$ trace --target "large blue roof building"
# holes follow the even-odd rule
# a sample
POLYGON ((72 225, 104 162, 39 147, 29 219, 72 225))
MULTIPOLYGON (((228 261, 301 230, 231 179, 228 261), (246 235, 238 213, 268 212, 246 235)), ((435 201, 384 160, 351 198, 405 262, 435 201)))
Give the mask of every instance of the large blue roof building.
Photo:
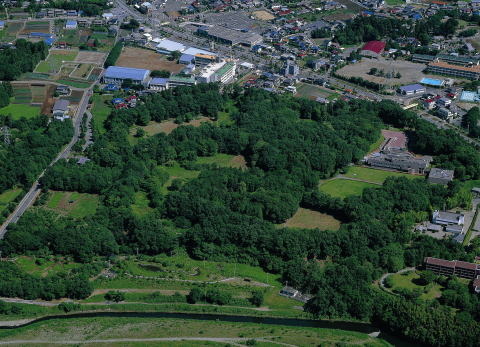
POLYGON ((106 69, 103 79, 104 83, 109 84, 121 85, 125 80, 131 80, 135 84, 139 84, 146 85, 150 74, 150 70, 133 68, 115 66, 111 66, 106 69))

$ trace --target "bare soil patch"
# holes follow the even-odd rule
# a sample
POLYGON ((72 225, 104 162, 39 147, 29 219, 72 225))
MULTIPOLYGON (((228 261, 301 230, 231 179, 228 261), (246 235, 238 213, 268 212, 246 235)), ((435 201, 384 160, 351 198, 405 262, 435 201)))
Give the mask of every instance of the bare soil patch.
POLYGON ((237 155, 231 160, 232 166, 233 167, 244 169, 248 168, 247 167, 247 163, 244 156, 242 155, 237 155))
POLYGON ((274 15, 264 10, 259 10, 261 11, 253 11, 252 14, 256 19, 267 21, 272 20, 276 17, 274 15))
POLYGON ((295 214, 283 224, 281 225, 282 227, 299 228, 309 229, 332 230, 338 230, 340 227, 340 222, 332 216, 326 214, 311 210, 302 208, 299 208, 295 214))
POLYGON ((75 61, 83 63, 89 63, 98 65, 102 65, 106 54, 101 52, 81 51, 80 51, 77 56, 75 60, 75 61))
POLYGON ((176 62, 166 60, 166 58, 158 53, 154 51, 140 48, 132 47, 125 47, 116 63, 117 66, 146 69, 153 70, 164 70, 168 71, 172 73, 177 73, 181 71, 184 67, 184 65, 177 64, 176 62))
POLYGON ((43 103, 41 110, 41 114, 47 115, 51 113, 54 102, 53 94, 54 94, 56 87, 55 85, 49 85, 46 89, 44 102, 43 103))

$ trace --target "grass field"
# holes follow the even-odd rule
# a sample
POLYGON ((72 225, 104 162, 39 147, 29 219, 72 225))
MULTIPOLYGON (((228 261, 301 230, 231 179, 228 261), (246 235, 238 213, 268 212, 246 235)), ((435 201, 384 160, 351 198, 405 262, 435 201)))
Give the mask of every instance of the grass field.
POLYGON ((66 320, 62 319, 35 323, 29 326, 12 330, 6 330, 0 331, 0 341, 31 340, 43 340, 51 343, 74 342, 79 341, 78 345, 86 343, 90 346, 101 346, 106 345, 99 342, 92 344, 88 340, 117 339, 116 345, 130 346, 223 346, 232 344, 237 345, 244 345, 245 341, 251 339, 261 339, 261 341, 255 342, 255 346, 270 346, 293 345, 309 346, 318 345, 333 346, 348 345, 391 346, 387 342, 381 339, 370 337, 367 334, 335 329, 294 327, 266 324, 212 321, 205 321, 186 319, 160 318, 127 318, 99 317, 97 318, 78 318, 66 320), (124 341, 120 339, 165 338, 182 337, 193 339, 198 338, 202 341, 149 341, 124 341), (207 341, 215 337, 228 339, 219 341, 207 341))
POLYGON ((423 178, 423 176, 409 174, 397 172, 381 170, 363 167, 355 166, 351 166, 353 167, 349 167, 347 172, 344 176, 358 179, 368 181, 374 183, 383 184, 387 177, 405 177, 410 179, 419 178, 423 178))
POLYGON ((311 99, 315 99, 318 97, 329 98, 334 97, 337 95, 333 92, 327 91, 327 90, 319 87, 319 86, 303 83, 299 83, 297 86, 297 92, 296 96, 309 98, 311 99))
POLYGON ((152 208, 149 207, 149 200, 146 193, 142 191, 140 191, 135 193, 135 203, 131 206, 133 211, 135 215, 141 216, 145 215, 152 211, 152 208))
POLYGON ((186 181, 198 177, 201 171, 192 170, 188 170, 181 167, 178 163, 174 163, 174 165, 170 166, 158 166, 159 169, 164 171, 170 176, 168 180, 160 189, 163 195, 168 193, 168 188, 172 183, 173 179, 180 179, 186 181))
POLYGON ((236 156, 225 154, 219 153, 215 155, 208 157, 199 157, 195 163, 202 164, 215 164, 220 167, 244 168, 246 168, 246 163, 244 157, 240 155, 236 156))
POLYGON ((8 190, 0 194, 0 214, 6 208, 8 204, 14 200, 22 191, 23 190, 19 188, 15 188, 15 189, 8 190))
POLYGON ((73 50, 52 50, 48 56, 46 60, 40 62, 36 67, 35 72, 42 73, 57 73, 64 62, 74 61, 79 51, 73 50))
POLYGON ((94 124, 95 129, 101 134, 105 133, 104 122, 108 117, 112 110, 112 109, 108 103, 113 97, 110 95, 97 95, 97 94, 93 96, 93 107, 92 111, 94 124))
POLYGON ((15 263, 22 270, 28 273, 43 277, 61 272, 70 270, 76 268, 80 266, 80 264, 66 261, 63 259, 48 259, 38 258, 26 256, 21 256, 16 258, 15 263))
POLYGON ((335 197, 343 198, 354 195, 361 195, 364 189, 369 188, 378 188, 378 185, 357 181, 343 179, 339 178, 335 178, 321 183, 319 187, 320 191, 321 191, 335 197))
POLYGON ((0 115, 6 115, 11 114, 12 118, 15 119, 19 119, 23 117, 27 118, 31 118, 35 117, 39 115, 41 110, 38 106, 33 106, 25 104, 9 104, 9 105, 2 108, 0 108, 0 115))
POLYGON ((340 227, 340 221, 331 216, 330 215, 311 210, 302 208, 299 208, 295 214, 283 224, 281 226, 293 228, 317 229, 324 230, 338 230, 340 227))
POLYGON ((411 290, 418 289, 422 290, 422 294, 419 298, 426 300, 432 300, 441 296, 441 291, 443 287, 436 283, 431 284, 426 286, 417 285, 414 281, 420 277, 416 271, 412 271, 405 274, 396 274, 390 275, 393 281, 393 287, 389 289, 393 290, 403 288, 411 290))
POLYGON ((47 202, 46 207, 62 214, 68 215, 75 218, 83 218, 89 215, 95 214, 99 201, 97 195, 89 194, 85 193, 71 192, 51 191, 51 196, 47 202))

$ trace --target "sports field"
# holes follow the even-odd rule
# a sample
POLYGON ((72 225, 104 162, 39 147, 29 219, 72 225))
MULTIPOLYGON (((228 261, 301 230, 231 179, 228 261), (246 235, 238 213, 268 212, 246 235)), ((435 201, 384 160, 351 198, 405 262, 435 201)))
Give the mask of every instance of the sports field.
POLYGON ((357 195, 361 195, 364 189, 369 188, 378 188, 378 185, 369 183, 339 178, 335 178, 327 181, 320 184, 319 189, 323 192, 328 194, 334 197, 345 198, 349 196, 357 195))
POLYGON ((405 177, 410 179, 419 178, 423 178, 423 176, 409 174, 397 172, 381 170, 363 167, 355 166, 351 166, 348 170, 346 174, 343 175, 346 177, 353 178, 370 182, 374 183, 383 184, 387 177, 405 177))

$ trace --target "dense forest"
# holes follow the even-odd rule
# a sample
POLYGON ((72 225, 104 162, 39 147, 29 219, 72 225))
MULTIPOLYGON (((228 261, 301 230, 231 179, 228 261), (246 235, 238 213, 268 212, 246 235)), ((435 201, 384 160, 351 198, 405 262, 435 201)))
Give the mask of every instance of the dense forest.
POLYGON ((48 165, 59 151, 62 145, 66 144, 71 138, 73 134, 73 129, 71 121, 61 122, 49 122, 47 116, 41 116, 31 119, 12 120, 10 116, 0 116, 0 126, 7 125, 10 129, 11 134, 10 145, 0 142, 0 193, 17 185, 23 185, 28 186, 35 181, 38 176, 48 165))
POLYGON ((396 39, 404 37, 414 37, 424 45, 429 43, 434 35, 438 35, 449 36, 454 34, 459 22, 453 18, 443 21, 444 13, 440 11, 436 14, 425 19, 414 22, 410 20, 401 20, 397 18, 389 18, 374 16, 369 16, 365 17, 361 16, 357 17, 352 21, 347 23, 346 28, 335 32, 335 39, 338 43, 350 45, 373 40, 396 39))
MULTIPOLYGON (((382 187, 364 190, 362 195, 343 199, 333 198, 317 190, 318 179, 329 177, 352 162, 359 162, 378 138, 385 123, 408 130, 409 144, 416 153, 433 155, 435 165, 454 169, 459 179, 480 178, 480 153, 451 131, 440 130, 391 102, 341 101, 325 106, 309 100, 252 89, 242 92, 234 87, 220 93, 216 83, 192 87, 181 87, 145 97, 138 107, 126 110, 114 110, 104 124, 107 131, 101 135, 95 132, 95 143, 88 150, 89 162, 81 166, 63 160, 49 168, 41 181, 45 189, 71 190, 99 194, 103 198, 95 215, 83 219, 82 223, 41 210, 27 212, 17 224, 11 227, 0 247, 4 254, 55 254, 73 256, 77 261, 87 263, 96 255, 131 254, 137 251, 152 255, 184 247, 193 258, 248 263, 282 275, 283 280, 315 296, 306 306, 307 311, 318 317, 344 317, 371 320, 388 330, 425 344, 444 346, 475 346, 480 336, 480 329, 477 322, 478 300, 470 299, 468 306, 463 305, 465 294, 453 282, 443 302, 420 303, 414 299, 391 296, 373 289, 371 283, 383 273, 421 264, 425 255, 471 261, 480 249, 476 244, 467 249, 448 240, 439 240, 411 233, 414 223, 425 220, 433 209, 466 205, 457 180, 447 187, 432 185, 421 179, 389 178, 382 187), (180 122, 201 115, 214 119, 233 104, 230 125, 203 124, 199 127, 180 126, 171 133, 139 138, 136 144, 127 141, 131 127, 172 118, 180 122), (331 214, 343 222, 339 231, 327 231, 281 228, 276 226, 292 216, 300 206, 331 214), (218 154, 243 155, 249 169, 223 168, 195 163, 197 158, 218 154), (170 178, 162 168, 176 163, 187 169, 201 171, 198 177, 189 181, 173 180, 166 195, 159 188, 170 178), (146 192, 152 212, 143 216, 134 214, 131 207, 138 191, 146 192), (427 322, 441 322, 443 329, 427 322), (456 314, 451 308, 461 308, 456 314)), ((11 278, 22 277, 11 270, 11 278)))
MULTIPOLYGON (((82 11, 83 16, 98 16, 102 14, 105 9, 109 8, 107 0, 76 0, 72 1, 66 0, 48 0, 48 8, 56 8, 68 10, 73 10, 82 11)), ((34 11, 39 11, 40 9, 45 7, 45 5, 34 1, 30 1, 29 10, 34 11)))
POLYGON ((11 48, 0 49, 0 80, 7 81, 14 80, 24 72, 31 72, 40 61, 46 58, 48 54, 48 46, 43 42, 33 43, 19 38, 11 48))
POLYGON ((11 84, 8 82, 0 82, 0 108, 7 106, 10 102, 10 97, 14 96, 13 95, 13 90, 11 84))

